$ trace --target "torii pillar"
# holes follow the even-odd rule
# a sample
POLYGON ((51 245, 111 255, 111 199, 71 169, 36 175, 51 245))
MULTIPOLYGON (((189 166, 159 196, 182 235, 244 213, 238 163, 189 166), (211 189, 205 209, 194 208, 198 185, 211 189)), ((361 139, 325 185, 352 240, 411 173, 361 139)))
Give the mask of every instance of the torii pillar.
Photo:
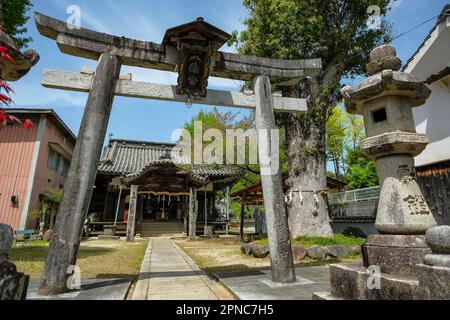
POLYGON ((118 57, 109 53, 104 53, 100 57, 86 106, 82 122, 65 186, 64 196, 60 206, 55 228, 55 233, 52 239, 39 293, 43 295, 49 295, 60 294, 68 291, 67 280, 72 274, 68 273, 69 267, 75 265, 81 240, 83 226, 89 206, 95 182, 98 166, 111 112, 117 80, 120 74, 121 62, 118 57))
POLYGON ((276 130, 273 97, 271 93, 271 84, 268 76, 262 76, 256 76, 253 81, 257 107, 255 116, 259 139, 258 143, 259 149, 260 163, 263 156, 269 156, 271 162, 267 164, 261 163, 261 176, 263 189, 267 228, 272 269, 272 279, 274 282, 287 283, 292 283, 296 281, 295 271, 289 229, 287 211, 284 196, 282 175, 278 163, 274 159, 279 157, 279 151, 274 147, 272 139, 271 130, 276 130), (263 168, 268 165, 270 168, 263 168))

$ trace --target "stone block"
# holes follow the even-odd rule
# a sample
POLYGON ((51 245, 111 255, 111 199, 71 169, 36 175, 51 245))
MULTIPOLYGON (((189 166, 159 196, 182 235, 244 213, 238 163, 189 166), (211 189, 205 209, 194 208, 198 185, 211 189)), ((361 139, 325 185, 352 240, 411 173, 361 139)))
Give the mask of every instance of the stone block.
POLYGON ((441 226, 437 227, 431 228, 426 232, 427 244, 432 250, 434 254, 446 254, 450 255, 450 226, 441 226))
POLYGON ((27 292, 29 281, 29 276, 24 275, 23 273, 16 273, 14 276, 8 277, 4 279, 0 279, 0 301, 8 301, 25 300, 27 292))
POLYGON ((421 264, 417 265, 418 275, 420 286, 420 292, 422 300, 450 300, 450 268, 445 268, 421 264))
POLYGON ((9 225, 1 224, 0 225, 0 255, 2 255, 6 254, 8 250, 12 248, 13 244, 14 237, 14 233, 12 229, 9 225))
POLYGON ((331 287, 331 296, 342 298, 346 300, 416 300, 420 299, 419 286, 419 282, 417 278, 406 276, 395 276, 387 274, 378 274, 380 285, 379 287, 373 286, 375 278, 374 274, 360 265, 330 265, 331 287))
POLYGON ((416 275, 416 265, 422 263, 425 256, 431 253, 431 251, 426 244, 425 236, 409 236, 403 235, 399 236, 391 235, 371 235, 363 246, 363 257, 364 265, 366 268, 370 266, 379 266, 383 273, 403 275, 416 275))
POLYGON ((362 251, 362 247, 358 245, 355 245, 351 246, 347 248, 349 255, 360 255, 362 251))
POLYGON ((248 255, 246 256, 251 256, 253 253, 253 245, 249 243, 246 243, 241 245, 241 249, 242 253, 248 255))
POLYGON ((426 255, 424 259, 424 264, 429 266, 433 266, 446 268, 450 268, 450 255, 432 254, 428 255, 426 255))
POLYGON ((307 256, 311 258, 311 259, 322 260, 326 259, 328 251, 323 247, 319 246, 312 246, 314 247, 309 247, 307 250, 307 256))
POLYGON ((333 296, 329 293, 322 292, 318 293, 314 293, 313 296, 312 300, 315 301, 343 301, 344 299, 337 297, 333 296))
POLYGON ((292 247, 293 257, 294 255, 294 260, 299 261, 300 261, 304 260, 307 255, 307 250, 305 248, 301 247, 294 247, 296 246, 292 247))
POLYGON ((268 255, 269 257, 269 246, 259 245, 253 245, 253 256, 256 258, 261 258, 259 259, 266 258, 268 255))
POLYGON ((51 241, 52 237, 53 237, 54 231, 52 230, 48 230, 44 233, 43 238, 43 240, 47 242, 51 241))
POLYGON ((386 157, 376 160, 377 173, 382 182, 382 186, 377 214, 376 227, 380 234, 399 235, 424 235, 428 229, 438 225, 428 206, 424 198, 417 182, 413 177, 414 159, 408 156, 396 155, 397 156, 386 157))
POLYGON ((347 257, 349 252, 345 246, 329 246, 331 247, 326 247, 327 253, 327 257, 338 259, 341 259, 347 257))

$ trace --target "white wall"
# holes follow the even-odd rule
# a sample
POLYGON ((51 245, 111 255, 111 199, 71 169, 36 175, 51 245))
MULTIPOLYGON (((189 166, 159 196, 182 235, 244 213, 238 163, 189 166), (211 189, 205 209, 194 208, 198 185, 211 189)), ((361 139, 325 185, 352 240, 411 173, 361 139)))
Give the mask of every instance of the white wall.
POLYGON ((441 82, 437 82, 430 85, 430 89, 432 89, 432 95, 424 106, 417 108, 413 110, 418 133, 427 134, 430 141, 430 143, 424 152, 416 158, 416 166, 422 166, 444 161, 450 159, 450 89, 441 82))

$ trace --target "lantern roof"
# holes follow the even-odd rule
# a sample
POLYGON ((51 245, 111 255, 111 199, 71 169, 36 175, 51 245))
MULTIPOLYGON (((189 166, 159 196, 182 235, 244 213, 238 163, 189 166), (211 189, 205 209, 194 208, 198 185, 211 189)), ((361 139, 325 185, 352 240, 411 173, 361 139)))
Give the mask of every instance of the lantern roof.
POLYGON ((200 17, 195 21, 171 28, 167 30, 163 40, 163 44, 166 45, 177 46, 179 41, 191 41, 195 43, 200 43, 204 42, 205 45, 211 45, 213 49, 217 50, 225 44, 231 37, 231 35, 224 31, 206 22, 200 17))

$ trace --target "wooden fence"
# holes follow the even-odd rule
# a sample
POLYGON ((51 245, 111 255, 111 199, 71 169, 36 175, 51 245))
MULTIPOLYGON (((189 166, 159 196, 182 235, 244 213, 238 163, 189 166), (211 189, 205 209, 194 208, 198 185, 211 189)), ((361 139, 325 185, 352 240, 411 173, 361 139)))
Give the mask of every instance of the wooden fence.
POLYGON ((427 167, 419 168, 417 170, 418 181, 426 200, 436 219, 440 225, 450 225, 450 161, 436 165, 427 167))

